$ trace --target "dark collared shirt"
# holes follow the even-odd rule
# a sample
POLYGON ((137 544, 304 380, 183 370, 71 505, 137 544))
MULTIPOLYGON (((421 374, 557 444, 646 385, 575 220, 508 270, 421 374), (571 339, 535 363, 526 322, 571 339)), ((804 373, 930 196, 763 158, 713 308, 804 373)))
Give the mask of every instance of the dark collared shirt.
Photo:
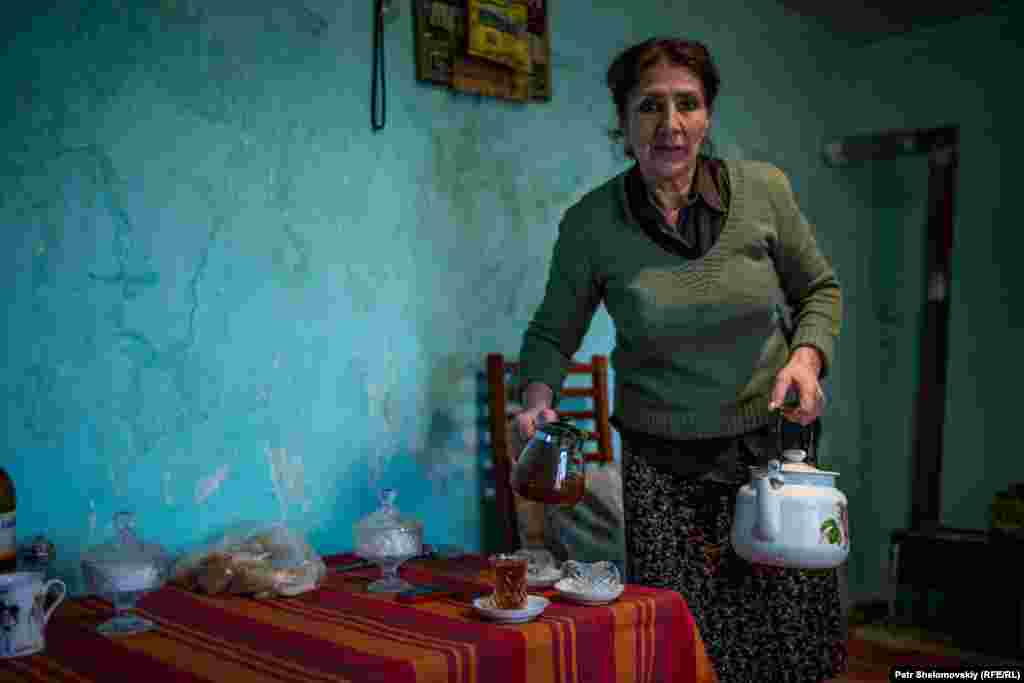
MULTIPOLYGON (((630 208, 651 238, 667 249, 688 259, 698 259, 707 253, 718 239, 728 213, 730 191, 727 171, 722 163, 709 157, 699 156, 692 186, 675 226, 670 226, 661 211, 654 203, 637 166, 628 173, 626 185, 630 208)), ((629 450, 657 468, 667 468, 679 474, 692 476, 707 475, 717 478, 734 475, 740 461, 740 436, 687 442, 678 442, 637 432, 626 428, 613 416, 612 422, 622 435, 629 450)), ((745 436, 749 442, 773 441, 776 433, 770 426, 745 436)), ((751 444, 744 442, 749 450, 751 444)))
POLYGON ((692 187, 675 226, 670 226, 662 213, 654 203, 637 166, 628 173, 626 186, 631 210, 652 238, 663 246, 689 259, 699 258, 708 252, 717 240, 728 212, 730 194, 727 170, 720 161, 704 156, 699 156, 692 187))

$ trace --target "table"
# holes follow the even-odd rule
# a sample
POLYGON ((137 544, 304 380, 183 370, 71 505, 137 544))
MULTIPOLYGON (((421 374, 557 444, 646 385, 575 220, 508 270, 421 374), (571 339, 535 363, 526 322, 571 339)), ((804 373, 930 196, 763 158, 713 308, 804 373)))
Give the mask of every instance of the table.
MULTIPOLYGON (((46 629, 47 647, 44 653, 0 662, 0 681, 107 682, 127 680, 149 683, 202 681, 432 683, 604 683, 613 681, 711 683, 717 680, 683 596, 673 591, 628 585, 620 598, 609 606, 580 606, 559 599, 553 591, 531 591, 548 596, 552 604, 532 623, 504 626, 480 619, 471 608, 471 597, 491 590, 494 576, 483 558, 473 556, 457 560, 418 560, 403 566, 400 573, 407 581, 448 585, 460 591, 454 596, 413 603, 396 602, 393 594, 370 594, 364 587, 379 576, 378 568, 329 573, 323 585, 315 591, 291 598, 262 600, 239 597, 204 596, 170 585, 141 599, 138 612, 157 623, 158 630, 130 636, 105 637, 94 628, 113 613, 108 602, 92 597, 69 599, 58 608, 46 629)), ((356 560, 350 554, 325 558, 329 568, 356 560)))

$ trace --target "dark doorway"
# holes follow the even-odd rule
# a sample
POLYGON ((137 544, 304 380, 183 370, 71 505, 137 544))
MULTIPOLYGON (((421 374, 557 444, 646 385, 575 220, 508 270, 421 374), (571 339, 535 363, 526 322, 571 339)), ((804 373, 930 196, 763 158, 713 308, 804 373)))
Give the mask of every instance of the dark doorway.
POLYGON ((910 526, 913 531, 937 530, 941 516, 941 483, 948 355, 948 324, 949 320, 955 186, 959 141, 958 126, 947 126, 933 129, 892 131, 843 138, 826 146, 826 161, 833 166, 856 165, 914 155, 926 155, 928 161, 927 221, 924 243, 924 298, 919 341, 917 384, 913 406, 911 446, 912 461, 910 526))

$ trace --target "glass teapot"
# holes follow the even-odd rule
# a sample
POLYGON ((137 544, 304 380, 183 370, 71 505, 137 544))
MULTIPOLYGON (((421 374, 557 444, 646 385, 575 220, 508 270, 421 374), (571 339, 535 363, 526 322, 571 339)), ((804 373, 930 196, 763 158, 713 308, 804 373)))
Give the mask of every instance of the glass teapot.
POLYGON ((512 468, 511 475, 512 488, 517 494, 531 501, 549 504, 572 506, 582 500, 585 492, 585 468, 583 448, 588 433, 563 419, 539 425, 512 468))

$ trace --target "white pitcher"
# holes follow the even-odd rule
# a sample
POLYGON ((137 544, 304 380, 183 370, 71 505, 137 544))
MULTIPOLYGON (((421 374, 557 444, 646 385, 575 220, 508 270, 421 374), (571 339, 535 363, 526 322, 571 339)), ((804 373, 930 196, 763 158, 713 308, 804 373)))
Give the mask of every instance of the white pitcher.
POLYGON ((53 612, 66 596, 66 585, 58 579, 43 582, 43 574, 36 572, 18 572, 0 575, 0 658, 10 658, 30 655, 42 651, 45 646, 43 631, 53 612), (46 599, 52 588, 57 588, 57 596, 47 608, 46 599))

